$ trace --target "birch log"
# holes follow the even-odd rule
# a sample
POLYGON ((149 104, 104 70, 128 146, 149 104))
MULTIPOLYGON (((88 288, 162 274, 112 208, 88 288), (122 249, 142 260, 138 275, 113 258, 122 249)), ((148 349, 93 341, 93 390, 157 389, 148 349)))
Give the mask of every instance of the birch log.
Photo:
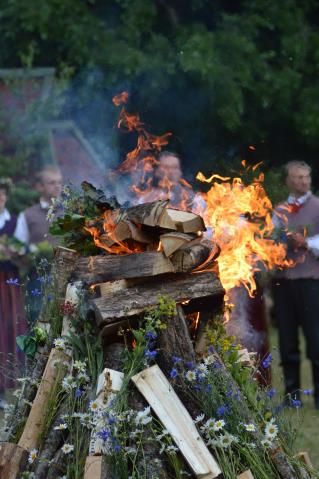
POLYGON ((156 364, 133 376, 132 380, 149 404, 164 426, 169 432, 177 446, 181 452, 189 466, 197 478, 206 479, 212 479, 221 475, 221 470, 199 435, 191 417, 161 370, 156 364))
POLYGON ((254 477, 252 473, 249 468, 249 470, 246 471, 237 476, 237 479, 254 479, 254 477))

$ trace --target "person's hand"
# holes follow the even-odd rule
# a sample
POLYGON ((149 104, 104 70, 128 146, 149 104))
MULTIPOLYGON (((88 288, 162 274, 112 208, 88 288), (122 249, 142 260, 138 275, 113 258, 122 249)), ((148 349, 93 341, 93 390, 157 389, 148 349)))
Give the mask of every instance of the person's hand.
POLYGON ((295 232, 297 233, 293 233, 289 234, 289 239, 292 240, 293 244, 294 247, 300 249, 304 248, 305 249, 307 248, 307 244, 306 239, 301 233, 295 232))

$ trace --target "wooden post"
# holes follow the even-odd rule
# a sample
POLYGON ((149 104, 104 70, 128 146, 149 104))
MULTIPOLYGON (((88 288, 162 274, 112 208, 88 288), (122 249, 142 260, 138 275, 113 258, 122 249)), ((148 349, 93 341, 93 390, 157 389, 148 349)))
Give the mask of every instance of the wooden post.
MULTIPOLYGON (((110 393, 115 393, 120 391, 123 382, 124 374, 120 372, 107 368, 105 368, 103 372, 99 375, 96 393, 96 397, 103 402, 105 402, 110 393)), ((84 474, 84 479, 101 479, 102 471, 102 450, 93 450, 94 442, 94 437, 98 431, 96 430, 92 432, 91 436, 90 451, 90 455, 86 457, 85 467, 84 474)))
POLYGON ((254 477, 252 473, 249 469, 237 476, 237 479, 254 479, 254 477))
POLYGON ((4 442, 6 443, 0 443, 0 479, 16 479, 18 475, 22 471, 25 466, 27 462, 28 456, 28 452, 16 444, 10 443, 4 442))
POLYGON ((51 391, 55 381, 62 380, 62 368, 57 367, 57 363, 62 362, 67 358, 64 352, 53 348, 51 351, 42 379, 35 398, 18 445, 24 449, 30 452, 32 449, 37 448, 39 435, 43 429, 45 422, 44 411, 51 391))
POLYGON ((132 380, 142 394, 150 405, 164 426, 169 432, 193 472, 197 478, 206 479, 212 479, 218 477, 222 472, 200 436, 195 426, 191 417, 161 370, 156 364, 133 376, 132 380))

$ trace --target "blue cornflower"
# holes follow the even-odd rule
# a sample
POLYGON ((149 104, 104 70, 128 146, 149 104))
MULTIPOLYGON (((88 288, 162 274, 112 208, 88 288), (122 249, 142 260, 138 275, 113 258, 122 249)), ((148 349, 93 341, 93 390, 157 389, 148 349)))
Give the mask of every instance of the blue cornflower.
POLYGON ((225 406, 220 406, 219 408, 218 406, 216 413, 218 417, 221 417, 225 415, 226 411, 227 410, 225 406))
POLYGON ((212 392, 212 386, 211 384, 207 384, 205 387, 205 392, 210 393, 212 392))
POLYGON ((36 296, 41 296, 42 293, 41 292, 38 288, 34 288, 36 289, 30 291, 31 296, 38 297, 36 296))
POLYGON ((82 392, 81 388, 77 388, 75 392, 75 397, 78 398, 82 396, 83 390, 82 392))
POLYGON ((266 369, 269 368, 273 359, 273 357, 271 353, 269 353, 264 359, 262 362, 263 369, 264 368, 266 369))
POLYGON ((267 391, 267 395, 271 400, 274 397, 277 392, 276 389, 273 388, 267 391))
POLYGON ((51 294, 48 294, 47 297, 47 301, 52 301, 54 298, 55 297, 51 294))
POLYGON ((306 395, 312 395, 313 391, 310 389, 305 389, 304 391, 303 389, 303 394, 306 395))
POLYGON ((170 377, 172 378, 176 378, 178 376, 178 372, 176 368, 172 368, 172 370, 170 372, 170 377))
POLYGON ((118 420, 114 417, 110 417, 108 420, 109 425, 112 425, 116 423, 117 421, 118 420))
POLYGON ((211 344, 208 348, 208 351, 211 355, 214 351, 214 346, 212 345, 211 344))
POLYGON ((193 362, 191 361, 185 363, 187 367, 189 370, 193 370, 195 366, 193 362))
POLYGON ((234 395, 234 397, 236 400, 240 400, 241 396, 241 392, 239 388, 234 395))
POLYGON ((121 446, 118 444, 117 443, 114 447, 114 452, 118 453, 119 452, 121 451, 121 446))
POLYGON ((19 279, 17 278, 8 278, 10 279, 6 280, 6 284, 10 285, 19 286, 19 279))
POLYGON ((104 441, 106 441, 110 436, 110 431, 106 429, 104 429, 96 434, 104 441))
POLYGON ((157 334, 153 331, 149 331, 145 334, 145 338, 147 339, 150 339, 155 340, 157 338, 157 334))
POLYGON ((173 363, 174 365, 181 362, 182 360, 181 358, 173 355, 172 357, 173 363))
POLYGON ((201 386, 198 384, 194 384, 193 389, 197 391, 200 391, 201 390, 201 386))
POLYGON ((222 366, 220 362, 219 361, 215 361, 213 364, 213 369, 221 369, 222 366))
POLYGON ((296 399, 292 399, 292 407, 299 408, 300 408, 302 404, 300 400, 296 399))
POLYGON ((45 276, 40 276, 36 278, 40 283, 45 283, 46 279, 45 276))
POLYGON ((233 392, 231 388, 229 389, 228 389, 226 393, 226 397, 231 397, 233 392))
POLYGON ((154 351, 146 350, 144 354, 146 357, 151 358, 155 358, 158 353, 157 351, 153 350, 154 351))

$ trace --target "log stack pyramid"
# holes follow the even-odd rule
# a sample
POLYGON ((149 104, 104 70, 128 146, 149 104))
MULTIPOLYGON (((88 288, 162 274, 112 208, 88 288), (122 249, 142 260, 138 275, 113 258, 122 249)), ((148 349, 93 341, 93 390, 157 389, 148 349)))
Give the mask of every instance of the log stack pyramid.
MULTIPOLYGON (((91 395, 104 400, 108 390, 114 393, 120 390, 123 380, 120 357, 123 347, 117 331, 138 325, 144 312, 158 304, 160 295, 170 296, 176 303, 176 314, 159 336, 157 345, 160 352, 155 364, 132 377, 132 405, 150 404, 154 414, 168 431, 184 459, 193 477, 205 479, 223 478, 220 467, 200 436, 192 420, 197 406, 187 399, 182 383, 173 388, 170 382, 171 356, 176 355, 187 361, 195 361, 194 343, 191 337, 188 316, 194 313, 213 316, 222 307, 224 292, 218 276, 218 269, 215 261, 219 253, 218 245, 203 238, 205 226, 201 217, 193 213, 171 209, 164 200, 125 209, 118 214, 115 235, 122 243, 132 248, 138 246, 139 252, 130 254, 112 254, 105 252, 97 256, 81 257, 74 251, 61 247, 57 249, 51 273, 57 278, 58 295, 66 301, 76 305, 79 290, 91 291, 87 305, 88 317, 95 322, 103 343, 105 369, 101 372, 96 389, 91 395), (202 264, 209 264, 209 271, 199 271, 202 264)), ((39 438, 45 429, 43 410, 53 386, 59 379, 59 370, 51 365, 58 359, 68 362, 72 362, 72 350, 58 351, 49 342, 43 347, 39 347, 31 371, 33 383, 25 390, 19 413, 12 420, 6 434, 6 440, 0 444, 0 479, 20 479, 31 450, 38 447, 39 438), (17 418, 28 417, 22 428, 17 418)), ((35 478, 42 479, 58 477, 51 466, 60 461, 61 437, 51 429, 47 433, 45 442, 46 448, 42 455, 46 460, 37 469, 35 478)), ((102 454, 87 452, 84 479, 114 478, 111 471, 105 468, 102 454)), ((50 317, 41 313, 38 323, 50 333, 50 317)), ((109 248, 114 244, 114 236, 101 235, 99 240, 109 248)), ((66 315, 63 319, 61 335, 66 335, 72 327, 66 315)), ((146 479, 158 477, 169 479, 163 468, 156 471, 146 479)), ((146 460, 152 462, 157 451, 146 451, 146 460)), ((251 471, 244 471, 239 477, 253 479, 251 471)), ((292 471, 288 469, 282 477, 294 478, 292 471)), ((282 472, 288 467, 283 458, 282 472)))

